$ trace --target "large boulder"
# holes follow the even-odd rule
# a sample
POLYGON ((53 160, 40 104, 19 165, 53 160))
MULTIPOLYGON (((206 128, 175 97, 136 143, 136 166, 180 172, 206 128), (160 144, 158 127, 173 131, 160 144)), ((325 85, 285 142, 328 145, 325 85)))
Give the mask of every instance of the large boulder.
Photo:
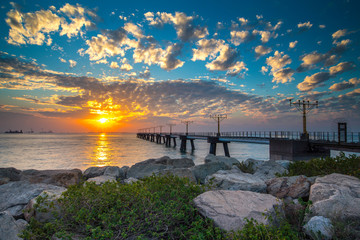
POLYGON ((240 230, 246 225, 246 219, 255 219, 258 223, 271 224, 277 222, 276 211, 281 211, 282 202, 271 195, 246 191, 216 190, 218 191, 209 191, 200 195, 194 199, 194 203, 202 215, 213 220, 215 224, 222 229, 228 231, 234 230, 235 231, 240 230), (270 222, 266 215, 271 215, 274 220, 270 222))
POLYGON ((102 176, 98 176, 93 178, 90 178, 86 181, 89 182, 95 182, 96 185, 100 185, 108 181, 116 181, 116 177, 112 176, 104 175, 100 175, 102 176))
POLYGON ((228 190, 241 190, 248 191, 259 192, 266 193, 266 186, 265 182, 261 179, 250 174, 241 172, 238 168, 234 168, 230 170, 220 170, 213 174, 206 177, 205 183, 210 183, 214 184, 217 189, 228 190))
POLYGON ((316 178, 315 183, 311 186, 309 199, 313 203, 310 209, 313 215, 322 216, 329 218, 350 219, 360 219, 360 181, 358 178, 346 175, 334 173, 326 176, 316 178))
POLYGON ((29 201, 27 205, 24 210, 24 216, 27 221, 30 221, 31 217, 34 217, 37 221, 42 222, 47 222, 55 218, 54 214, 52 213, 55 211, 59 213, 60 211, 60 207, 58 203, 58 199, 61 197, 62 193, 66 191, 67 189, 63 187, 57 189, 48 190, 44 190, 40 195, 33 199, 29 201), (41 209, 41 211, 39 211, 34 207, 37 203, 41 209), (41 196, 42 200, 40 202, 39 199, 41 196))
POLYGON ((283 174, 287 172, 287 169, 285 168, 281 165, 273 161, 267 161, 262 164, 258 166, 254 174, 254 176, 256 176, 266 181, 266 180, 271 179, 276 177, 276 174, 283 174))
POLYGON ((334 229, 330 219, 322 217, 323 216, 314 216, 305 224, 303 228, 305 233, 313 239, 321 239, 328 240, 332 239, 334 233, 334 229))
POLYGON ((12 216, 18 217, 23 214, 23 210, 30 200, 38 196, 42 191, 47 190, 52 190, 63 189, 62 187, 46 184, 32 184, 28 182, 22 181, 11 182, 0 186, 0 211, 8 211, 12 216))
POLYGON ((15 220, 12 215, 7 212, 0 212, 0 239, 3 240, 19 240, 23 239, 18 236, 18 234, 19 234, 24 230, 27 224, 27 223, 24 219, 15 220))
POLYGON ((240 162, 236 159, 231 157, 221 156, 216 156, 212 154, 208 154, 205 158, 205 163, 216 162, 224 162, 227 166, 231 168, 233 164, 237 164, 240 162))
POLYGON ((166 169, 162 170, 157 173, 159 175, 164 175, 169 174, 180 177, 184 178, 188 178, 190 181, 195 182, 196 182, 196 179, 192 171, 188 168, 176 168, 172 169, 166 169))
POLYGON ((265 163, 265 161, 261 160, 256 160, 251 158, 247 158, 249 159, 246 159, 243 163, 247 165, 251 165, 253 167, 254 171, 258 169, 259 167, 265 163))
POLYGON ((266 181, 267 188, 267 192, 272 195, 278 198, 283 198, 290 197, 296 199, 301 197, 304 198, 309 197, 311 182, 306 176, 301 175, 299 176, 298 176, 274 178, 266 181))
POLYGON ((170 158, 166 156, 158 159, 149 159, 139 163, 137 163, 131 167, 130 168, 127 172, 127 178, 131 177, 140 179, 146 177, 150 176, 153 174, 162 170, 168 169, 179 168, 187 168, 191 167, 195 165, 193 161, 193 160, 187 158, 177 159, 170 159, 170 158))
POLYGON ((198 183, 199 181, 201 184, 205 183, 205 178, 209 175, 211 175, 215 173, 220 170, 228 170, 231 168, 223 162, 211 162, 205 164, 197 165, 191 168, 191 170, 193 173, 198 183))
POLYGON ((92 178, 103 175, 106 169, 106 167, 90 167, 88 168, 84 171, 83 175, 86 179, 91 178, 92 178))
POLYGON ((41 183, 50 184, 58 186, 66 187, 80 183, 82 179, 82 174, 81 170, 77 169, 67 170, 36 170, 30 169, 32 170, 28 170, 22 171, 21 176, 21 180, 24 181, 28 181, 32 183, 41 183))
POLYGON ((123 168, 120 168, 116 166, 109 166, 105 168, 104 175, 107 176, 111 176, 116 178, 117 179, 121 179, 121 180, 125 179, 126 175, 126 173, 123 168))
POLYGON ((21 175, 20 177, 21 171, 12 167, 9 168, 0 168, 0 178, 7 178, 11 181, 20 181, 21 175))

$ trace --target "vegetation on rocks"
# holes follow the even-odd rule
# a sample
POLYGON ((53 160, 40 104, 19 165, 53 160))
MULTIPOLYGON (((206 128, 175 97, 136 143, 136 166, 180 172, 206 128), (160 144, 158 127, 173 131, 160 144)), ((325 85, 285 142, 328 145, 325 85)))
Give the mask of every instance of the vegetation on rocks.
POLYGON ((334 157, 318 158, 313 159, 309 161, 300 161, 294 162, 289 165, 288 174, 285 174, 285 176, 291 176, 304 175, 308 177, 326 175, 333 173, 338 173, 353 176, 360 178, 360 156, 352 155, 346 157, 344 153, 341 152, 338 156, 334 157))

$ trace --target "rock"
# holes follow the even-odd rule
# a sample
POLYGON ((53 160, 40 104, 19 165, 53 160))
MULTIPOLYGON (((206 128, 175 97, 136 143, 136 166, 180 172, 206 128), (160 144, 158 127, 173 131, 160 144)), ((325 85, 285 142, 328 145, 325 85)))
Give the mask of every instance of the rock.
POLYGON ((10 181, 20 181, 20 177, 21 171, 17 169, 11 167, 9 168, 0 168, 0 178, 9 178, 10 181))
POLYGON ((25 228, 27 224, 24 220, 20 219, 16 221, 13 217, 12 215, 7 212, 0 212, 0 239, 3 240, 19 240, 23 238, 18 237, 18 233, 19 235, 25 228))
POLYGON ((105 167, 89 167, 91 168, 87 168, 84 172, 83 175, 86 179, 91 178, 92 178, 103 175, 106 169, 105 167))
POLYGON ((284 206, 284 210, 286 218, 289 222, 292 225, 297 226, 302 225, 302 223, 303 219, 298 215, 305 211, 306 205, 299 202, 298 199, 286 198, 284 200, 283 198, 284 206))
MULTIPOLYGON (((172 159, 168 158, 165 164, 166 165, 171 166, 175 168, 189 168, 195 166, 195 165, 192 159, 186 158, 176 159, 172 159)), ((160 163, 156 161, 155 163, 160 163)))
POLYGON ((96 185, 100 185, 108 181, 116 181, 116 177, 112 176, 102 175, 100 176, 99 176, 92 178, 90 178, 86 181, 89 182, 95 182, 96 185))
POLYGON ((0 180, 0 185, 6 184, 10 182, 10 179, 7 177, 1 177, 0 180))
POLYGON ((323 216, 314 216, 303 226, 305 233, 313 239, 321 239, 328 240, 332 239, 334 232, 333 226, 330 220, 330 219, 322 217, 323 216))
POLYGON ((131 184, 136 182, 139 181, 138 179, 130 177, 130 178, 125 179, 122 181, 126 184, 131 184))
POLYGON ((220 170, 229 170, 230 168, 223 162, 211 162, 205 164, 197 165, 189 169, 193 172, 193 173, 197 181, 198 182, 203 183, 201 184, 205 183, 205 178, 209 175, 213 174, 220 170))
POLYGON ((309 201, 310 199, 313 203, 310 208, 310 211, 316 216, 323 216, 332 219, 332 218, 347 219, 360 219, 360 181, 358 178, 346 175, 334 173, 333 174, 327 175, 323 177, 318 177, 315 182, 311 187, 309 201))
POLYGON ((195 182, 196 182, 196 179, 192 171, 188 168, 176 168, 172 169, 167 169, 159 171, 157 174, 162 175, 170 174, 176 176, 184 178, 185 177, 189 179, 190 181, 195 182))
POLYGON ((266 161, 261 160, 257 160, 250 158, 246 159, 243 163, 248 165, 251 164, 252 164, 254 171, 258 169, 261 165, 263 165, 266 161))
POLYGON ((28 181, 32 183, 41 183, 50 184, 58 186, 66 187, 80 183, 80 182, 82 178, 82 174, 81 170, 77 169, 67 170, 35 170, 31 169, 33 170, 26 170, 21 173, 21 180, 24 181, 28 181))
POLYGON ((290 164, 294 162, 293 161, 285 160, 276 160, 275 162, 278 164, 282 166, 286 169, 288 169, 290 164))
POLYGON ((237 164, 240 162, 236 159, 231 157, 220 156, 216 156, 212 154, 208 154, 205 158, 205 163, 216 162, 224 162, 227 166, 231 168, 233 164, 237 164))
POLYGON ((281 207, 276 207, 282 205, 281 201, 271 195, 245 191, 216 190, 218 191, 209 191, 202 194, 195 198, 194 203, 202 215, 212 219, 217 226, 224 230, 229 231, 233 230, 235 231, 240 230, 245 226, 246 222, 245 218, 250 219, 252 218, 259 223, 272 224, 264 215, 271 215, 276 222, 275 208, 281 210, 281 207))
POLYGON ((124 179, 128 178, 127 177, 127 173, 130 167, 126 166, 125 166, 121 167, 121 168, 124 173, 124 179))
POLYGON ((41 222, 47 222, 50 220, 54 219, 53 211, 55 211, 59 212, 60 208, 57 202, 57 200, 61 197, 62 193, 66 191, 67 189, 63 187, 62 188, 51 190, 44 190, 40 195, 33 199, 29 201, 27 205, 24 210, 24 216, 27 221, 30 221, 30 218, 33 217, 38 221, 41 222), (37 211, 33 206, 38 203, 42 209, 47 209, 47 211, 37 211), (37 201, 39 197, 43 198, 47 197, 47 199, 40 203, 37 201), (52 207, 49 206, 51 205, 52 207))
POLYGON ((248 191, 259 192, 266 193, 266 186, 265 182, 261 179, 252 175, 253 174, 244 173, 239 170, 235 168, 230 170, 220 170, 213 174, 206 177, 205 182, 206 183, 212 182, 216 187, 217 189, 228 190, 241 190, 248 191))
POLYGON ((130 178, 130 177, 139 179, 151 176, 153 173, 158 172, 162 170, 170 168, 169 167, 169 166, 161 164, 151 163, 145 163, 141 162, 136 164, 131 167, 130 168, 127 173, 127 177, 130 178))
POLYGON ((107 176, 112 176, 116 178, 117 179, 125 179, 126 175, 126 173, 125 173, 123 168, 120 168, 116 166, 109 166, 105 168, 104 175, 107 176))
POLYGON ((299 197, 305 198, 309 196, 311 181, 307 179, 307 177, 302 175, 300 176, 274 178, 266 181, 267 189, 267 193, 268 193, 278 198, 283 198, 290 197, 294 199, 301 198, 299 197))
POLYGON ((267 161, 260 165, 259 165, 254 174, 254 176, 256 176, 264 180, 265 181, 276 177, 276 173, 282 174, 287 172, 287 169, 273 161, 267 161))
POLYGON ((23 210, 30 200, 38 196, 42 191, 47 190, 52 190, 63 189, 57 186, 46 184, 32 184, 28 182, 22 181, 14 181, 16 182, 11 182, 7 184, 0 186, 0 211, 8 211, 12 216, 18 217, 23 214, 22 210, 23 210))

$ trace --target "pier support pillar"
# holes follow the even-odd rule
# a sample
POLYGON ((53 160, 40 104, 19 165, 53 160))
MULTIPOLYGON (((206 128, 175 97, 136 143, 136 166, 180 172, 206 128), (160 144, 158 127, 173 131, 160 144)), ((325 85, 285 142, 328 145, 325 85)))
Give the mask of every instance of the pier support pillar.
POLYGON ((180 150, 180 151, 185 152, 187 148, 187 140, 189 140, 191 144, 191 150, 194 151, 195 149, 194 143, 194 139, 187 138, 189 137, 186 135, 180 135, 180 137, 179 137, 181 141, 180 150))
POLYGON ((330 150, 325 149, 318 147, 313 147, 309 141, 303 140, 276 139, 270 139, 270 144, 269 148, 270 154, 270 160, 286 160, 295 161, 310 160, 314 158, 325 157, 330 156, 330 150))
POLYGON ((216 155, 216 151, 217 143, 221 143, 223 144, 224 152, 226 157, 230 157, 230 155, 228 147, 228 143, 231 143, 228 141, 223 141, 218 138, 220 137, 208 137, 207 141, 210 143, 210 147, 209 154, 211 154, 216 155))

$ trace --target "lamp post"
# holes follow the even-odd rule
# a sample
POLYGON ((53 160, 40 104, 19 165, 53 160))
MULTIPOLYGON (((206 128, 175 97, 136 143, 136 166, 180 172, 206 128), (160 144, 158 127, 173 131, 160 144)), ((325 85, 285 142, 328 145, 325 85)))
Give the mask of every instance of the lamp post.
POLYGON ((185 124, 186 124, 186 137, 188 134, 188 125, 194 122, 192 121, 180 121, 185 124))
POLYGON ((301 136, 301 140, 309 140, 309 135, 307 131, 306 124, 306 114, 310 112, 314 107, 318 108, 318 101, 314 102, 316 103, 311 103, 308 101, 302 100, 304 101, 297 100, 299 101, 294 102, 293 103, 291 98, 289 101, 290 102, 290 106, 295 106, 298 111, 302 112, 303 122, 303 132, 301 136))
POLYGON ((224 120, 225 119, 227 119, 227 115, 225 114, 212 114, 214 115, 210 115, 210 118, 214 119, 216 122, 217 120, 218 130, 217 136, 219 137, 220 135, 220 122, 224 120))

